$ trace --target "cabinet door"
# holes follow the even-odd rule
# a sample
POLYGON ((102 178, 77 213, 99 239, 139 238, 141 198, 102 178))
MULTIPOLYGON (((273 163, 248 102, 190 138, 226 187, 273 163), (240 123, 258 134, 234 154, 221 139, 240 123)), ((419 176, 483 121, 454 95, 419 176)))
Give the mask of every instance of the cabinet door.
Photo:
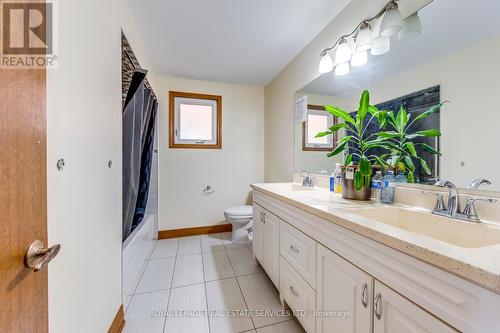
POLYGON ((374 279, 369 275, 333 252, 318 244, 317 254, 318 252, 317 265, 318 263, 317 281, 317 306, 316 331, 319 333, 364 333, 371 332, 372 324, 372 310, 373 304, 372 300, 374 279))
POLYGON ((454 333, 458 332, 401 295, 386 286, 378 281, 375 281, 374 319, 374 333, 390 333, 394 332, 417 333, 454 333))
POLYGON ((264 261, 263 265, 266 272, 273 282, 278 289, 279 287, 279 269, 280 265, 279 254, 279 233, 280 219, 274 215, 264 210, 263 218, 264 228, 264 261))
POLYGON ((253 208, 253 240, 252 245, 253 253, 256 259, 263 265, 264 261, 263 262, 264 244, 264 225, 262 221, 263 216, 264 212, 263 208, 258 205, 254 203, 253 208))

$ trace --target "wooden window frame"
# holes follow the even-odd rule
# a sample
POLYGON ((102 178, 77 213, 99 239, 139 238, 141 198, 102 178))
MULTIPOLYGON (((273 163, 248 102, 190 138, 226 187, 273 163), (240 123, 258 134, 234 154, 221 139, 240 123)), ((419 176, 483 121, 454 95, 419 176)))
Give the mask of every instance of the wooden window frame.
MULTIPOLYGON (((307 121, 302 122, 302 151, 330 151, 336 148, 336 143, 338 140, 338 132, 333 133, 332 144, 332 148, 326 147, 307 147, 306 144, 306 125, 307 121)), ((310 110, 319 110, 327 112, 324 106, 308 104, 307 109, 310 110)), ((338 121, 337 117, 333 116, 333 125, 337 125, 338 121)))
POLYGON ((169 91, 169 148, 199 149, 222 149, 222 96, 205 94, 194 93, 174 91, 169 91), (216 116, 217 114, 216 127, 216 144, 193 144, 175 143, 175 97, 208 100, 215 101, 217 105, 216 116))

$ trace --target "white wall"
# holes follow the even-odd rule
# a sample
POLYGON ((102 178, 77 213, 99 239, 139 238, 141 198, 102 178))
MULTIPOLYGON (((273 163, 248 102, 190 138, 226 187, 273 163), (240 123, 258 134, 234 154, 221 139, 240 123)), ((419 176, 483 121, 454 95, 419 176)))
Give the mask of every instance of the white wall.
POLYGON ((106 332, 121 304, 122 205, 121 104, 121 30, 122 26, 140 60, 144 60, 142 65, 147 68, 144 51, 126 0, 97 1, 58 0, 59 29, 57 31, 59 68, 47 72, 47 101, 48 238, 50 244, 58 243, 62 245, 61 253, 49 265, 49 331, 53 333, 106 332), (56 171, 56 160, 63 157, 67 164, 62 172, 56 171), (108 160, 114 161, 111 169, 107 167, 108 160))
MULTIPOLYGON (((441 178, 453 181, 456 185, 467 186, 473 179, 485 177, 492 181, 493 185, 483 188, 490 190, 500 190, 500 175, 497 168, 500 163, 500 156, 492 150, 494 143, 498 141, 498 115, 495 108, 499 86, 500 68, 497 63, 500 56, 500 36, 499 36, 468 45, 452 54, 441 57, 422 65, 403 72, 370 89, 371 104, 375 104, 393 99, 416 91, 440 84, 441 101, 447 100, 451 102, 444 106, 440 114, 441 127, 442 135, 440 139, 442 155, 440 159, 441 178)), ((341 106, 347 109, 356 109, 359 97, 357 95, 350 98, 343 98, 346 104, 341 106)))
POLYGON ((351 0, 349 4, 338 14, 334 20, 323 29, 314 40, 310 42, 292 62, 286 66, 278 76, 269 84, 265 88, 265 175, 266 181, 291 181, 294 165, 294 123, 293 119, 294 101, 294 93, 318 76, 319 55, 322 50, 330 46, 343 34, 350 33, 355 26, 364 19, 373 15, 386 4, 386 0, 374 0, 370 1, 358 0, 351 0))
POLYGON ((224 222, 223 210, 227 207, 249 203, 250 184, 264 181, 264 88, 185 79, 172 77, 158 77, 157 93, 160 97, 159 122, 159 229, 163 230, 199 226, 213 225, 224 222), (222 95, 222 150, 204 149, 168 149, 168 94, 169 90, 222 95), (202 196, 202 190, 208 184, 217 191, 210 196, 202 196))

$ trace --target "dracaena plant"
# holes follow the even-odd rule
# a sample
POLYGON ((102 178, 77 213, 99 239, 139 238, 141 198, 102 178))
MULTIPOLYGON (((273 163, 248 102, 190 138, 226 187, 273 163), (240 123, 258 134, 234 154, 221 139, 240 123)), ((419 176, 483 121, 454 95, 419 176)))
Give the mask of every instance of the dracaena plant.
POLYGON ((408 182, 414 182, 415 163, 419 163, 426 174, 431 176, 431 171, 427 163, 422 157, 418 155, 416 148, 419 146, 434 155, 440 155, 440 153, 428 144, 420 142, 415 142, 417 138, 426 137, 438 137, 442 133, 437 129, 430 129, 419 131, 414 131, 413 126, 419 121, 432 115, 440 110, 445 101, 432 107, 428 110, 411 119, 411 115, 402 105, 396 116, 393 111, 388 112, 383 127, 387 130, 378 133, 378 138, 387 140, 385 143, 392 152, 382 158, 391 157, 386 161, 389 165, 398 169, 404 172, 407 178, 408 182))
POLYGON ((381 148, 389 150, 385 144, 387 139, 375 133, 368 135, 366 130, 372 121, 377 120, 380 127, 386 123, 387 112, 379 110, 376 107, 369 104, 369 93, 365 89, 361 96, 356 117, 354 118, 347 112, 337 107, 329 105, 325 106, 325 110, 335 116, 343 120, 343 122, 330 127, 328 131, 318 133, 315 137, 321 137, 333 134, 343 129, 346 135, 339 140, 336 147, 326 155, 332 157, 346 151, 347 155, 345 161, 345 166, 356 165, 353 160, 354 156, 358 162, 354 174, 354 187, 357 192, 364 187, 370 187, 372 171, 372 165, 376 164, 386 168, 387 162, 379 156, 369 154, 369 150, 373 148, 381 148), (370 117, 365 125, 365 118, 370 117))

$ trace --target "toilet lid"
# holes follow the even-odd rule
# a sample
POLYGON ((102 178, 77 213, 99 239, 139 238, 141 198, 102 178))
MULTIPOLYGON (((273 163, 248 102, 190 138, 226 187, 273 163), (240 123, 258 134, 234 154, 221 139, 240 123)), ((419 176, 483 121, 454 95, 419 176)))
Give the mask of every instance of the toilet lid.
POLYGON ((224 212, 226 215, 235 216, 250 216, 253 214, 253 210, 252 206, 245 205, 243 206, 238 206, 225 209, 224 212))

